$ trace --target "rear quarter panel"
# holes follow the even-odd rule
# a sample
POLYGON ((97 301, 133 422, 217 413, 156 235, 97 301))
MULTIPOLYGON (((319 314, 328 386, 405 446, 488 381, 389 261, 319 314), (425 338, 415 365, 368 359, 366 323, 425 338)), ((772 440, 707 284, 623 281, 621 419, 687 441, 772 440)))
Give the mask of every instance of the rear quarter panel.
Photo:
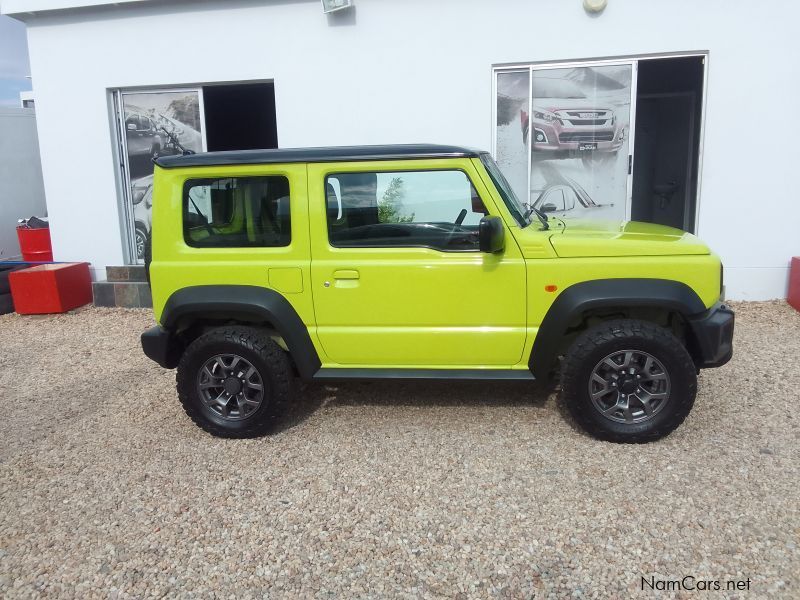
POLYGON ((202 285, 251 285, 274 289, 282 294, 292 305, 304 323, 310 327, 314 322, 310 283, 310 250, 307 213, 308 209, 306 171, 306 164, 195 167, 170 169, 155 167, 154 184, 152 244, 153 258, 150 268, 154 313, 157 321, 161 322, 164 306, 173 292, 187 287, 202 285), (200 178, 255 177, 253 176, 283 175, 290 181, 291 241, 286 247, 193 248, 185 244, 183 232, 183 188, 186 180, 200 178))

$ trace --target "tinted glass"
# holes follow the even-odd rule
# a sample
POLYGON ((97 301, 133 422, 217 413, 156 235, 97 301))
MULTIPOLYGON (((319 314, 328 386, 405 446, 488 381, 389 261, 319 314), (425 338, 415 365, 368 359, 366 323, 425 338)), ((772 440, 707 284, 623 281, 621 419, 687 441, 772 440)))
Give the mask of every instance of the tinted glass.
POLYGON ((288 180, 282 176, 231 178, 186 181, 184 192, 184 237, 187 244, 194 247, 264 247, 287 246, 291 240, 291 230, 289 188, 288 180))
POLYGON ((478 223, 487 211, 466 174, 461 171, 442 171, 341 173, 328 176, 325 183, 329 237, 331 244, 338 247, 427 247, 447 251, 461 251, 478 250, 478 223))

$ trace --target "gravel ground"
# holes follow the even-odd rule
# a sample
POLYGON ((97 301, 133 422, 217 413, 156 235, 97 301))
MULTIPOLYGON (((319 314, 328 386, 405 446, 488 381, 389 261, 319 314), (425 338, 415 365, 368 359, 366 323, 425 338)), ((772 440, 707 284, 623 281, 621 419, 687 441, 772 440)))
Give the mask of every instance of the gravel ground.
MULTIPOLYGON (((153 322, 150 311, 88 308, 58 317, 0 316, 0 388, 6 415, 0 424, 0 597, 99 597, 511 597, 653 597, 654 591, 641 591, 641 577, 670 581, 688 575, 709 580, 750 580, 750 591, 726 593, 727 598, 800 597, 798 415, 800 380, 800 316, 784 303, 738 304, 736 355, 726 368, 702 372, 697 404, 686 422, 670 438, 645 446, 623 446, 594 441, 577 430, 553 398, 524 383, 356 383, 309 386, 284 427, 272 437, 231 442, 209 437, 187 419, 176 400, 173 372, 163 370, 142 356, 137 336, 153 322)), ((661 592, 657 597, 723 597, 718 593, 661 592)))

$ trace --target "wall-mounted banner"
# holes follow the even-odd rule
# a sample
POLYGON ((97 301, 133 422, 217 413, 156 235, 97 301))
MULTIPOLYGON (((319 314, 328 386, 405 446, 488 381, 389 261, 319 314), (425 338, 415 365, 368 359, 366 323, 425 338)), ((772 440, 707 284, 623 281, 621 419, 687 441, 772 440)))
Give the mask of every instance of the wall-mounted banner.
POLYGON ((179 90, 136 92, 122 92, 122 122, 126 162, 132 207, 132 238, 135 243, 135 254, 138 261, 143 261, 145 246, 151 231, 152 184, 154 167, 152 160, 158 156, 180 154, 186 149, 200 153, 204 148, 200 90, 179 90))
POLYGON ((498 162, 520 198, 543 211, 562 218, 625 219, 630 187, 628 169, 632 68, 629 64, 498 71, 496 83, 497 93, 495 147, 498 162))

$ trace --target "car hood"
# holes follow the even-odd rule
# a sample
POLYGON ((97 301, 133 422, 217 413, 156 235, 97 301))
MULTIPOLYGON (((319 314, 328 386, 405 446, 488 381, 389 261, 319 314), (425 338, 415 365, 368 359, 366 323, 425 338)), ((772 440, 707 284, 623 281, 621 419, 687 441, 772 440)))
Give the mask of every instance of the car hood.
POLYGON ((703 255, 710 254, 710 250, 706 244, 693 235, 672 227, 640 222, 617 222, 576 219, 565 222, 558 219, 558 226, 551 228, 550 242, 557 256, 566 258, 581 257, 661 256, 674 255, 703 255))
POLYGON ((533 107, 538 110, 544 110, 552 112, 559 110, 565 110, 582 109, 587 112, 602 111, 614 111, 609 107, 605 107, 597 106, 593 100, 589 98, 541 98, 533 100, 533 107))

